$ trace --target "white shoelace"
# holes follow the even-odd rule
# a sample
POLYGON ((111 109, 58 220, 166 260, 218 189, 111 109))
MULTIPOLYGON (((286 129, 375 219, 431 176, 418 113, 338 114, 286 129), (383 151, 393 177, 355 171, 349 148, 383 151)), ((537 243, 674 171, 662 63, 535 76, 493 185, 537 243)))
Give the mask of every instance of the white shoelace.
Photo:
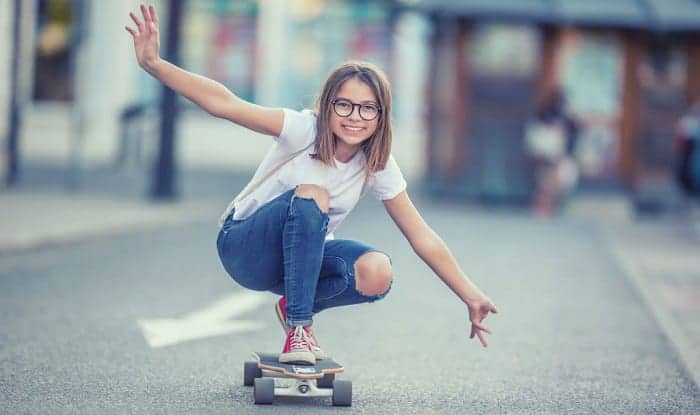
POLYGON ((306 332, 308 342, 312 349, 313 350, 321 350, 321 349, 312 333, 306 332))
POLYGON ((309 337, 306 331, 302 326, 298 326, 294 328, 294 333, 291 339, 290 345, 292 350, 302 349, 305 350, 309 350, 312 343, 309 339, 309 337))

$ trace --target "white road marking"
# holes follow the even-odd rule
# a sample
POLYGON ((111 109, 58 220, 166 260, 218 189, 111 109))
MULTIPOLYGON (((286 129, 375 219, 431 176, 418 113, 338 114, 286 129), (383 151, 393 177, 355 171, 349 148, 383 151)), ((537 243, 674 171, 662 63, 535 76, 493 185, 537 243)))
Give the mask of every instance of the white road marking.
POLYGON ((149 346, 153 348, 165 347, 187 341, 227 334, 261 330, 266 326, 262 323, 250 320, 233 320, 233 318, 254 310, 264 303, 268 301, 268 294, 256 292, 243 292, 232 294, 205 307, 176 318, 139 319, 137 322, 140 327, 149 346))

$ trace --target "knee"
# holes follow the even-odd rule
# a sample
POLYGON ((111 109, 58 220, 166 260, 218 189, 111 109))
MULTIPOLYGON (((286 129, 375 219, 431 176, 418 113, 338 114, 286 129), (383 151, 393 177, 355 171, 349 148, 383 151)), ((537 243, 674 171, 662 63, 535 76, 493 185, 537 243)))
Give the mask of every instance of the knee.
POLYGON ((391 286, 393 276, 393 272, 389 258, 385 254, 378 252, 368 252, 360 257, 355 264, 355 278, 358 290, 361 294, 369 296, 378 296, 387 293, 391 286))
POLYGON ((329 207, 329 195, 327 191, 322 187, 317 185, 307 184, 297 185, 295 192, 295 196, 302 198, 309 199, 313 199, 316 203, 320 210, 325 213, 328 213, 329 207))

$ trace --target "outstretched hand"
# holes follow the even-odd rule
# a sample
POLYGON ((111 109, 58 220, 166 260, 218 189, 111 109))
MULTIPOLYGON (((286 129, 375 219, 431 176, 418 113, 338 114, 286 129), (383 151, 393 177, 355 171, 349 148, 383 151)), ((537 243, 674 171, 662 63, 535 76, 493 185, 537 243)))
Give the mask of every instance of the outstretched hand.
POLYGON ((478 337, 483 347, 487 347, 488 344, 484 336, 484 333, 492 334, 491 332, 487 327, 482 324, 483 320, 487 317, 489 312, 498 313, 498 311, 494 303, 488 297, 484 297, 480 299, 469 303, 468 308, 470 316, 471 326, 471 331, 470 338, 478 337))
POLYGON ((136 56, 138 62, 141 67, 145 69, 159 59, 159 38, 158 19, 155 8, 152 6, 147 7, 143 4, 140 7, 143 18, 142 22, 134 13, 130 12, 130 16, 136 25, 137 31, 126 25, 125 28, 133 37, 136 56))

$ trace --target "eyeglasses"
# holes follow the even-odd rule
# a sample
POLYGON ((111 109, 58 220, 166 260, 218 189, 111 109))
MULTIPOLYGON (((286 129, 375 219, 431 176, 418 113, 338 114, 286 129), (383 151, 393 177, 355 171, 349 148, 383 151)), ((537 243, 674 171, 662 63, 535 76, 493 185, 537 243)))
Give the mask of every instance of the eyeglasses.
POLYGON ((360 118, 366 121, 374 120, 380 114, 381 110, 376 104, 369 103, 359 104, 355 104, 346 99, 337 99, 332 102, 334 112, 341 117, 349 117, 353 113, 355 106, 359 107, 359 112, 360 118))

